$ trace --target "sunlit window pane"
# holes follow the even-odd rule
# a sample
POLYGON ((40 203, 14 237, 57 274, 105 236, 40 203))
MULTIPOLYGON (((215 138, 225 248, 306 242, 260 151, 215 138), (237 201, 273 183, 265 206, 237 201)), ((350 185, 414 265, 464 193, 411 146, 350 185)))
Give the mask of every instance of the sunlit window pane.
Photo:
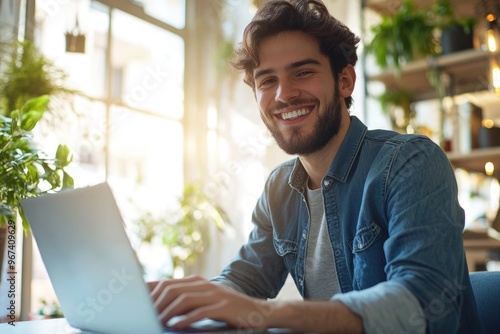
POLYGON ((129 204, 123 206, 124 214, 136 215, 146 211, 156 211, 164 209, 182 190, 183 182, 182 148, 183 136, 182 127, 180 123, 155 116, 145 115, 120 107, 113 107, 110 120, 110 138, 109 153, 110 159, 108 180, 117 188, 117 196, 121 198, 122 203, 129 204))
POLYGON ((145 109, 175 118, 180 118, 183 114, 183 83, 184 61, 184 44, 182 38, 116 9, 113 13, 112 70, 114 76, 111 83, 113 95, 134 108, 145 109))
POLYGON ((185 25, 185 0, 129 0, 135 4, 139 4, 143 7, 146 14, 160 20, 177 28, 182 29, 185 25))

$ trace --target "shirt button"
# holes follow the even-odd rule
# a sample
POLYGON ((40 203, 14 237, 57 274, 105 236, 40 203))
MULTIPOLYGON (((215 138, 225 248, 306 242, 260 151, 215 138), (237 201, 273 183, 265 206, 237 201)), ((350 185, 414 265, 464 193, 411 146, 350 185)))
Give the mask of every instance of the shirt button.
POLYGON ((330 181, 326 180, 324 182, 324 186, 328 186, 330 183, 330 181))
POLYGON ((302 286, 303 284, 303 280, 301 279, 299 279, 299 285, 302 286))
POLYGON ((358 243, 357 248, 359 249, 363 248, 363 244, 362 243, 358 243))
POLYGON ((302 238, 304 239, 307 239, 307 236, 305 232, 302 234, 302 238))

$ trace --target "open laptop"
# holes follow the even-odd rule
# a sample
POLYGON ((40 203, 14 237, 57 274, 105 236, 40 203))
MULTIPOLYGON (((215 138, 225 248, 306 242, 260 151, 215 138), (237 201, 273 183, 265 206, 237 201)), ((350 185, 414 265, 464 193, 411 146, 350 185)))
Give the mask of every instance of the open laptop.
MULTIPOLYGON (((127 334, 148 333, 146 334, 174 333, 160 324, 147 286, 143 278, 142 268, 125 232, 123 221, 109 185, 103 183, 93 186, 69 190, 22 201, 22 205, 52 284, 67 321, 71 326, 87 332, 127 334)), ((236 330, 230 331, 225 324, 207 319, 194 325, 191 331, 204 332, 236 332, 236 330)))

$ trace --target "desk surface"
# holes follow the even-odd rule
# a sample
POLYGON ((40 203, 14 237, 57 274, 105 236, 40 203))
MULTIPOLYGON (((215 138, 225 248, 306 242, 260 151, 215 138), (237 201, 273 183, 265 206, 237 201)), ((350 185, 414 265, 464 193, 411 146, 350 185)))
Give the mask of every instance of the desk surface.
POLYGON ((0 323, 0 333, 5 334, 70 334, 83 333, 81 330, 75 329, 68 325, 67 321, 64 319, 52 319, 48 320, 38 320, 32 321, 14 322, 12 326, 8 323, 0 323))
MULTIPOLYGON (((0 323, 0 333, 3 334, 86 334, 93 334, 88 332, 73 328, 67 323, 66 319, 48 319, 46 320, 39 320, 18 322, 14 322, 14 326, 7 323, 0 323)), ((270 329, 266 331, 262 331, 246 329, 243 331, 235 329, 235 330, 220 332, 210 332, 215 334, 218 333, 246 333, 261 334, 265 333, 272 334, 290 334, 295 332, 285 329, 270 329)), ((171 332, 167 331, 163 334, 175 334, 180 332, 171 332)))

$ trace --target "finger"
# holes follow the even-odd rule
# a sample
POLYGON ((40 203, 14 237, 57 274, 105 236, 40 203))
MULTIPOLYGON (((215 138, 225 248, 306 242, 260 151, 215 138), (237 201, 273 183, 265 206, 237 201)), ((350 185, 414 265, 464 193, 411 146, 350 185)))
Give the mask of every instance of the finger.
POLYGON ((151 292, 151 296, 153 300, 157 300, 165 289, 170 286, 176 284, 193 282, 200 281, 205 281, 204 279, 197 276, 189 276, 189 277, 178 279, 173 279, 158 281, 148 282, 148 288, 149 286, 151 292))
POLYGON ((204 292, 209 291, 215 287, 212 283, 205 281, 193 280, 195 281, 187 282, 184 281, 175 283, 169 282, 169 284, 165 286, 159 287, 157 293, 153 299, 154 301, 154 305, 159 313, 161 313, 167 308, 171 307, 172 304, 179 303, 179 299, 186 294, 195 294, 204 292))
POLYGON ((159 283, 159 281, 149 281, 151 282, 146 282, 146 284, 148 288, 150 291, 151 293, 159 283))
POLYGON ((220 317, 226 313, 228 313, 223 311, 224 302, 220 300, 214 292, 200 292, 196 293, 186 293, 176 300, 160 314, 161 323, 167 323, 172 318, 181 315, 183 316, 171 327, 178 329, 185 328, 194 322, 207 318, 225 320, 220 317))

